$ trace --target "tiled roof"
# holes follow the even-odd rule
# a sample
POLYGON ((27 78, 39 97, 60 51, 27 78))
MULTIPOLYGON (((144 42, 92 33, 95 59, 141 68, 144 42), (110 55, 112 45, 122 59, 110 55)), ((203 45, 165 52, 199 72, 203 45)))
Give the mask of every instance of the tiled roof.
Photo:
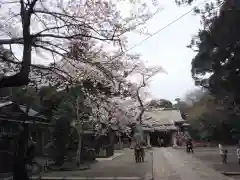
POLYGON ((150 124, 155 127, 157 126, 166 125, 174 125, 174 122, 184 122, 184 121, 181 116, 181 114, 179 110, 169 110, 159 109, 155 109, 144 113, 144 124, 150 124))
POLYGON ((162 125, 164 126, 154 127, 155 132, 156 131, 160 131, 169 130, 177 130, 176 126, 172 125, 170 126, 166 126, 162 125))
POLYGON ((154 131, 154 128, 145 127, 141 128, 144 130, 142 131, 151 131, 149 132, 154 131))
MULTIPOLYGON (((33 116, 31 117, 38 115, 38 112, 34 110, 33 110, 31 107, 28 111, 28 116, 33 116)), ((22 111, 25 112, 27 111, 27 110, 26 106, 21 105, 19 106, 22 111)))
MULTIPOLYGON (((31 108, 29 108, 28 112, 28 116, 33 117, 38 117, 43 119, 47 119, 42 115, 39 115, 39 113, 31 108)), ((8 106, 9 105, 13 104, 15 103, 11 101, 8 101, 4 102, 0 102, 0 107, 8 106)), ((22 105, 19 105, 19 107, 21 110, 21 111, 25 113, 27 109, 26 106, 22 105)))
POLYGON ((12 101, 6 101, 4 102, 0 102, 0 107, 3 107, 9 105, 13 103, 12 101))

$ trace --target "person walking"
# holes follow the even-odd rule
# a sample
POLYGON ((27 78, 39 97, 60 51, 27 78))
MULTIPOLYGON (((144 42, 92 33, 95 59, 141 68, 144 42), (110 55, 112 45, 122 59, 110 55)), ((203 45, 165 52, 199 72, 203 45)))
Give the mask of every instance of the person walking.
POLYGON ((161 147, 162 147, 166 146, 164 144, 164 139, 161 137, 160 141, 161 147))
POLYGON ((161 146, 160 138, 158 136, 157 139, 158 147, 162 147, 161 146))
POLYGON ((228 150, 226 149, 224 149, 224 154, 223 159, 224 157, 223 162, 225 164, 227 164, 227 162, 228 150))
POLYGON ((224 153, 222 144, 220 144, 218 145, 221 158, 223 164, 223 155, 224 153))
POLYGON ((227 157, 228 151, 227 150, 223 148, 222 144, 219 144, 219 148, 221 159, 222 159, 222 163, 225 164, 227 163, 227 157))
POLYGON ((236 154, 237 152, 238 164, 240 164, 240 145, 238 143, 236 154))
POLYGON ((142 149, 142 146, 140 145, 142 145, 140 140, 137 138, 135 141, 134 148, 135 160, 137 163, 141 161, 142 150, 141 152, 142 149))
POLYGON ((188 154, 189 152, 193 153, 193 144, 191 139, 188 139, 187 143, 186 144, 187 148, 186 146, 187 150, 188 154))
POLYGON ((144 143, 143 138, 143 134, 141 132, 140 133, 136 127, 135 132, 133 137, 134 141, 134 148, 135 160, 136 162, 140 162, 144 160, 143 154, 144 156, 143 141, 144 143))
POLYGON ((28 142, 28 146, 26 154, 26 161, 31 164, 36 155, 35 153, 36 147, 36 142, 34 141, 33 140, 32 136, 30 136, 28 142))

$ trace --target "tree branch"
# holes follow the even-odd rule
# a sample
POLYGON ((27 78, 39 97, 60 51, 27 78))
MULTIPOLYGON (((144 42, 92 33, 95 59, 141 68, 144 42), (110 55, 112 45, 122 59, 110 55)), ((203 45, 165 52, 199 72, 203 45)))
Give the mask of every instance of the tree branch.
POLYGON ((73 20, 82 19, 80 17, 72 15, 70 15, 62 13, 54 12, 50 12, 38 9, 37 9, 33 11, 35 12, 33 13, 37 13, 46 14, 54 16, 55 15, 56 16, 65 17, 69 18, 73 20))
MULTIPOLYGON (((70 81, 74 78, 66 72, 58 68, 54 67, 46 67, 44 66, 31 64, 31 67, 42 70, 46 70, 52 72, 63 79, 63 80, 67 80, 65 81, 72 83, 72 81, 70 81), (68 77, 67 79, 65 76, 64 76, 65 74, 68 77), (59 73, 57 72, 61 72, 59 73), (60 73, 61 73, 62 73, 61 75, 60 73), (64 75, 63 75, 62 74, 64 74, 64 75)), ((19 65, 22 63, 20 62, 14 61, 7 58, 3 56, 0 57, 1 58, 2 58, 4 62, 12 63, 13 64, 19 65)))
POLYGON ((144 114, 145 110, 142 100, 140 96, 140 89, 144 87, 144 85, 140 85, 142 86, 138 87, 137 92, 137 99, 140 105, 140 109, 141 109, 139 114, 137 118, 137 122, 138 120, 140 124, 144 123, 142 121, 143 112, 144 114))
POLYGON ((34 7, 36 4, 38 0, 33 0, 29 6, 28 12, 29 16, 32 16, 30 15, 34 13, 34 7))
MULTIPOLYGON (((72 15, 70 15, 62 13, 54 12, 50 12, 42 10, 34 10, 36 16, 37 13, 44 14, 46 14, 54 17, 64 22, 65 23, 65 27, 77 27, 81 26, 85 29, 86 28, 90 29, 96 33, 97 34, 101 36, 103 35, 98 31, 105 31, 103 30, 97 30, 90 26, 90 24, 87 24, 83 21, 85 20, 81 17, 76 16, 72 15), (65 18, 70 18, 68 19, 63 19, 65 18), (69 22, 72 21, 74 22, 69 22), (81 20, 82 18, 83 20, 81 20)), ((51 30, 63 28, 63 26, 61 27, 52 27, 48 29, 43 30, 40 32, 36 34, 39 34, 45 32, 49 30, 51 30)), ((115 37, 115 33, 114 32, 114 37, 112 35, 112 40, 115 37)), ((120 36, 119 34, 118 36, 120 36)))
POLYGON ((111 37, 112 38, 102 38, 89 35, 83 34, 76 34, 67 36, 67 35, 65 36, 53 34, 36 34, 32 36, 37 37, 49 37, 59 39, 72 39, 76 38, 76 39, 80 37, 85 37, 92 38, 97 40, 106 41, 117 41, 119 40, 111 37))
POLYGON ((3 45, 6 44, 4 45, 9 44, 23 44, 23 38, 13 38, 11 39, 0 39, 0 45, 3 45))
MULTIPOLYGON (((10 87, 26 85, 29 83, 29 78, 28 78, 30 70, 31 60, 32 42, 32 38, 30 32, 30 22, 31 16, 26 9, 23 0, 20 0, 21 9, 20 11, 22 23, 23 35, 23 42, 24 46, 22 60, 21 64, 22 64, 20 71, 16 74, 12 76, 5 76, 0 79, 0 88, 6 87, 10 87)), ((5 43, 10 44, 14 42, 15 41, 9 40, 6 42, 5 40, 5 43)))

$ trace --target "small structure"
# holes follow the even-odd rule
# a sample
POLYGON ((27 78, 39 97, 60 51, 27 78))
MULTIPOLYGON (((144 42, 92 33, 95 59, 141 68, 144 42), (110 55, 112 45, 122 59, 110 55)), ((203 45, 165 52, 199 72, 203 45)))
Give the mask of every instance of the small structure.
POLYGON ((43 152, 44 147, 47 143, 49 140, 50 136, 50 132, 49 127, 51 127, 51 124, 46 121, 48 121, 45 117, 41 115, 36 111, 23 105, 19 105, 11 101, 6 101, 8 102, 0 103, 0 120, 1 126, 0 133, 14 134, 18 132, 19 130, 19 126, 24 123, 30 124, 29 125, 30 129, 30 135, 32 136, 33 140, 37 142, 36 147, 37 145, 36 149, 38 154, 42 154, 43 152))
MULTIPOLYGON (((81 133, 81 147, 80 160, 80 164, 84 164, 86 162, 90 162, 95 160, 95 132, 92 130, 83 130, 81 133)), ((78 150, 79 142, 78 137, 79 139, 79 133, 75 128, 71 128, 71 136, 72 138, 70 142, 68 151, 73 155, 70 156, 75 157, 76 155, 76 151, 78 150)))
POLYGON ((45 137, 45 132, 49 133, 48 128, 45 127, 49 125, 49 124, 45 122, 43 122, 47 120, 45 118, 41 116, 37 116, 38 113, 30 108, 28 109, 24 106, 19 105, 10 101, 0 103, 0 148, 1 146, 0 153, 0 160, 1 158, 0 170, 4 171, 1 173, 11 171, 13 159, 13 154, 15 149, 14 146, 16 138, 20 132, 21 126, 24 123, 28 124, 30 128, 29 127, 30 131, 31 132, 36 134, 33 134, 33 138, 37 143, 37 147, 38 153, 41 153, 43 149, 45 142, 46 138, 45 137))
POLYGON ((72 121, 71 124, 71 133, 70 137, 71 137, 69 149, 69 152, 71 152, 73 157, 76 156, 77 165, 78 164, 80 159, 80 164, 83 164, 87 162, 91 162, 95 160, 96 153, 95 152, 96 140, 95 133, 96 133, 94 129, 93 124, 89 123, 87 123, 87 121, 78 122, 76 121, 72 121), (80 149, 81 147, 81 151, 80 149))
POLYGON ((147 143, 147 145, 158 146, 159 144, 159 139, 163 139, 164 141, 165 146, 175 145, 178 144, 179 139, 178 141, 179 134, 186 134, 184 133, 187 129, 186 128, 189 124, 184 120, 182 119, 180 111, 176 109, 153 109, 146 111, 144 114, 143 127, 145 136, 145 140, 147 143))
POLYGON ((96 157, 100 158, 103 157, 109 157, 113 155, 114 153, 114 143, 116 136, 115 131, 112 127, 107 124, 103 123, 101 123, 100 126, 101 126, 100 129, 96 135, 95 133, 95 139, 96 143, 95 148, 96 153, 96 157))
POLYGON ((95 152, 95 132, 91 130, 85 130, 84 132, 83 130, 82 137, 82 148, 81 159, 81 163, 94 161, 96 157, 95 152))
POLYGON ((116 134, 115 138, 115 142, 114 149, 119 150, 120 150, 124 148, 130 148, 131 144, 131 138, 132 140, 130 133, 128 132, 121 131, 117 131, 116 134))

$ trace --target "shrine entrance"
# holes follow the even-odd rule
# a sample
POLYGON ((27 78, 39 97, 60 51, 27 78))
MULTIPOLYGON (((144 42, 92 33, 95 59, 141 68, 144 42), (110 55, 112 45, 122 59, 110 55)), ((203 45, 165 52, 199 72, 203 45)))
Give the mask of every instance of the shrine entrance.
POLYGON ((165 147, 173 145, 172 144, 172 132, 168 131, 153 131, 155 132, 151 132, 150 135, 150 142, 151 146, 156 147, 160 147, 160 142, 158 141, 162 138, 164 141, 164 145, 165 147))

